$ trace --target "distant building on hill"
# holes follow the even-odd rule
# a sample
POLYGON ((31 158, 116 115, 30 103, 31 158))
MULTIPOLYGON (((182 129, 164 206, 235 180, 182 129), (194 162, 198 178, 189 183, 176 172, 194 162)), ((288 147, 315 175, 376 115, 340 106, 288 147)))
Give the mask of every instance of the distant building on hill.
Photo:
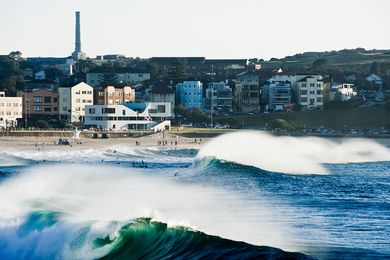
POLYGON ((353 84, 345 83, 331 83, 330 86, 330 100, 332 101, 336 100, 344 102, 347 101, 351 100, 353 97, 357 95, 357 91, 356 93, 353 88, 354 85, 353 84))
POLYGON ((369 75, 367 78, 366 76, 366 80, 375 85, 376 85, 382 86, 383 85, 383 81, 382 78, 375 74, 373 74, 369 75))
MULTIPOLYGON (((150 80, 150 73, 146 71, 141 69, 123 68, 118 68, 113 71, 113 73, 116 78, 118 84, 129 84, 133 85, 134 83, 141 82, 148 80, 150 80)), ((92 87, 96 87, 100 86, 102 76, 108 72, 104 70, 104 68, 99 67, 97 68, 92 70, 87 73, 86 74, 86 83, 92 87)))

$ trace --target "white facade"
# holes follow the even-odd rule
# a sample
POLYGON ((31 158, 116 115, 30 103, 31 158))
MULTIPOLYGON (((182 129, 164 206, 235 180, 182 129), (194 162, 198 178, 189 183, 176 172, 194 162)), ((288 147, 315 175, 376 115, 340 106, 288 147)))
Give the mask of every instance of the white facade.
POLYGON ((17 125, 17 119, 21 119, 22 117, 23 110, 22 101, 22 97, 6 97, 4 92, 0 92, 0 129, 5 129, 11 127, 16 127, 17 125))
POLYGON ((90 105, 86 106, 85 125, 93 126, 99 128, 109 130, 139 130, 145 131, 152 130, 157 126, 162 125, 166 131, 170 129, 170 121, 168 120, 171 116, 171 104, 168 102, 151 102, 149 103, 131 103, 116 105, 90 105))
POLYGON ((184 108, 189 109, 195 108, 202 109, 203 97, 202 91, 203 87, 203 84, 199 81, 185 81, 182 83, 180 83, 176 85, 176 90, 177 100, 178 104, 183 106, 184 108))
POLYGON ((296 77, 296 82, 294 87, 297 103, 305 109, 323 109, 323 87, 324 83, 321 75, 300 75, 296 77))
POLYGON ((331 101, 335 100, 346 101, 350 100, 351 98, 357 95, 357 92, 354 92, 353 88, 353 84, 343 83, 344 84, 337 83, 333 83, 333 84, 330 91, 330 99, 331 101))
POLYGON ((78 122, 82 121, 85 116, 85 105, 93 105, 93 88, 87 84, 83 82, 69 88, 58 88, 59 96, 59 114, 62 118, 70 120, 72 122, 78 122))

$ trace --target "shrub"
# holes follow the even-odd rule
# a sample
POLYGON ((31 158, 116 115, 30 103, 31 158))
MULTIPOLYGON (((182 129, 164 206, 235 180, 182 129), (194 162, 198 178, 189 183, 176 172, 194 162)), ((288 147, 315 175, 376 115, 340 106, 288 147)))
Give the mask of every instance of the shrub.
POLYGON ((50 127, 47 121, 43 120, 37 120, 34 125, 36 127, 44 129, 50 128, 50 127))
POLYGON ((281 129, 291 130, 295 130, 297 127, 296 125, 283 119, 274 119, 273 121, 272 119, 271 125, 270 123, 271 128, 276 129, 276 128, 281 129))

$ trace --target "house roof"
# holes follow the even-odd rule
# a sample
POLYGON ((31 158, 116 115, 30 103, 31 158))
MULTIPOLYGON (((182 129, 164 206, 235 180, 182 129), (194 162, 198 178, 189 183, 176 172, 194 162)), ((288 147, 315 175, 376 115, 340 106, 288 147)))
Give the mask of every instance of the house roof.
POLYGON ((242 64, 246 65, 247 63, 247 59, 206 59, 205 63, 208 64, 242 64))
POLYGON ((173 89, 167 86, 159 85, 161 86, 156 86, 152 88, 151 93, 154 94, 173 94, 176 92, 173 89))
POLYGON ((298 82, 306 82, 307 80, 307 79, 311 78, 315 78, 311 76, 307 76, 297 81, 298 82))
POLYGON ((205 57, 153 57, 149 59, 150 62, 155 63, 175 63, 178 61, 184 61, 188 64, 189 63, 204 63, 205 59, 205 57))
MULTIPOLYGON (((118 67, 120 68, 113 68, 113 73, 149 73, 147 70, 143 69, 136 68, 118 67)), ((107 72, 106 68, 102 67, 98 67, 94 69, 93 69, 87 73, 107 73, 107 72)))

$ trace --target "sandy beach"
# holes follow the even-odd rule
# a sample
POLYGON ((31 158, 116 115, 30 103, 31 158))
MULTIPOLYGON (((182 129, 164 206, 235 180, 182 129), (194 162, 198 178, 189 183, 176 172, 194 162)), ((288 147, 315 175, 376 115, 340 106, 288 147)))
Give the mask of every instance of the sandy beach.
POLYGON ((29 136, 19 137, 0 137, 0 150, 18 150, 22 148, 27 150, 34 149, 38 150, 41 149, 57 149, 62 148, 71 150, 76 149, 102 148, 121 145, 131 146, 148 147, 179 148, 198 148, 203 144, 210 140, 210 138, 188 138, 168 133, 164 133, 164 137, 161 133, 155 133, 157 134, 134 138, 129 137, 127 138, 113 138, 101 139, 83 138, 77 141, 70 138, 64 138, 69 141, 70 145, 58 145, 59 137, 33 137, 29 136))

